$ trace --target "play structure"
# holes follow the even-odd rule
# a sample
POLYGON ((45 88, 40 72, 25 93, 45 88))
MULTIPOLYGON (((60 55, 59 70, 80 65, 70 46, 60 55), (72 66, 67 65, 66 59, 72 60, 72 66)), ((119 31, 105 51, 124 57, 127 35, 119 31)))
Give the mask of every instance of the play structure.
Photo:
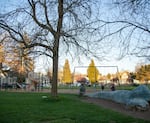
POLYGON ((48 77, 44 75, 37 73, 33 72, 29 72, 27 78, 26 76, 25 81, 21 82, 19 82, 17 81, 17 77, 4 77, 2 78, 1 76, 0 81, 0 89, 24 89, 30 91, 42 90, 44 86, 45 87, 50 87, 50 81, 48 77))
POLYGON ((38 73, 33 72, 29 72, 28 75, 28 79, 27 77, 26 83, 28 84, 27 89, 30 90, 34 91, 35 89, 35 91, 38 90, 42 90, 44 86, 45 87, 50 87, 50 81, 48 77, 43 75, 41 75, 38 73))

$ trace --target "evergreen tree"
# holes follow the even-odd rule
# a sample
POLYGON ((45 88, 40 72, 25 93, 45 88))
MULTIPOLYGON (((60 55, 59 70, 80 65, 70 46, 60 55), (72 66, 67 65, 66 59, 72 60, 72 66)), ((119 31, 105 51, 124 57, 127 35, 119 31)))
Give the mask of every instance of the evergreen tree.
POLYGON ((72 77, 69 64, 69 61, 66 59, 63 69, 63 77, 62 82, 65 83, 71 83, 72 81, 72 77))
POLYGON ((90 64, 89 65, 89 66, 87 70, 87 74, 89 79, 91 83, 94 83, 98 81, 99 72, 95 65, 94 60, 92 59, 90 64))

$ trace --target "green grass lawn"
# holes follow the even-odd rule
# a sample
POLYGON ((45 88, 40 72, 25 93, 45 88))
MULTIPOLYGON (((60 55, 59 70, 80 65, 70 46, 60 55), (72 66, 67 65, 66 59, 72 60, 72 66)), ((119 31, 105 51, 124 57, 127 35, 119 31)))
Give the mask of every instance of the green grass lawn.
POLYGON ((80 99, 77 95, 61 94, 60 94, 58 100, 50 98, 50 94, 46 93, 30 93, 4 92, 0 92, 0 123, 147 123, 150 121, 146 121, 138 119, 137 119, 127 116, 121 114, 110 110, 107 110, 101 107, 96 106, 92 104, 85 103, 80 101, 80 99), (49 97, 48 99, 42 99, 43 94, 49 97))

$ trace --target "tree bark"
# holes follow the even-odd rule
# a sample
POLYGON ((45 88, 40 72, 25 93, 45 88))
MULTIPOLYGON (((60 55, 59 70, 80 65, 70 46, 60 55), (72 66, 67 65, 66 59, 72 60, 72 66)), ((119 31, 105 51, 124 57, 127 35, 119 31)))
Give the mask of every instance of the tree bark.
POLYGON ((54 49, 53 56, 53 70, 52 83, 51 94, 53 97, 57 97, 58 95, 57 87, 58 83, 57 79, 58 77, 58 47, 55 51, 54 49))
POLYGON ((54 35, 54 39, 55 39, 54 43, 53 52, 53 72, 52 85, 51 94, 53 97, 57 97, 58 95, 57 84, 58 86, 58 66, 59 50, 59 42, 61 34, 62 25, 63 17, 63 0, 58 0, 58 17, 57 26, 57 30, 55 34, 54 35))

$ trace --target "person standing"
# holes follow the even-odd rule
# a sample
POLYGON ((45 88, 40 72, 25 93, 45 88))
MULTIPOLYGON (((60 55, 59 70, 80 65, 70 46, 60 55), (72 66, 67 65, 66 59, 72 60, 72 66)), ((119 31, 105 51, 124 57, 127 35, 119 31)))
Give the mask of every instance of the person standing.
POLYGON ((111 90, 114 91, 115 91, 115 87, 114 82, 111 86, 111 90))
POLYGON ((80 87, 80 91, 79 89, 80 93, 79 91, 79 96, 84 96, 86 91, 85 85, 82 83, 80 87))
POLYGON ((102 82, 101 87, 102 92, 104 89, 104 84, 102 82))

